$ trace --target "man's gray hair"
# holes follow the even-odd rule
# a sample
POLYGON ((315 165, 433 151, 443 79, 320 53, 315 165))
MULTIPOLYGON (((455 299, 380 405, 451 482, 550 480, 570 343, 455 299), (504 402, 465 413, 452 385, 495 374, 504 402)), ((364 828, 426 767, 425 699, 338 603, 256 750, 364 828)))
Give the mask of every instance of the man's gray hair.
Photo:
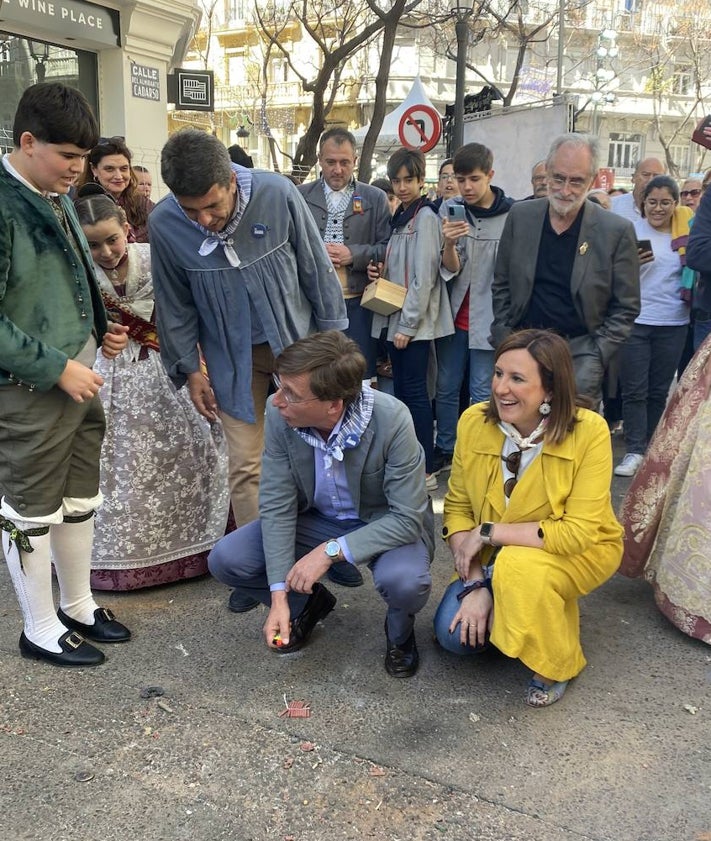
POLYGON ((552 159, 560 148, 565 145, 571 145, 589 150, 591 158, 591 175, 594 176, 598 171, 600 164, 600 152, 598 139, 592 135, 574 132, 570 132, 559 136, 552 142, 546 161, 546 167, 550 170, 552 159))
POLYGON ((176 196, 200 197, 208 193, 213 186, 230 187, 233 171, 229 154, 225 146, 217 137, 202 130, 187 128, 172 135, 163 148, 161 155, 161 173, 163 181, 176 196))

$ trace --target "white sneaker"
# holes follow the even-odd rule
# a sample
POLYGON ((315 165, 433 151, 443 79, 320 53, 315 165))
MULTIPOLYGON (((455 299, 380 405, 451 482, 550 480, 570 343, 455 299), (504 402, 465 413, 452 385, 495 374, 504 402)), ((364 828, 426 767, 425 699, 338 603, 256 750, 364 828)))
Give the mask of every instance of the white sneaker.
POLYGON ((436 474, 433 473, 426 476, 426 490, 433 491, 438 489, 438 482, 436 474))
POLYGON ((643 460, 643 455, 636 453, 627 453, 624 457, 621 463, 614 468, 614 473, 616 476, 631 477, 635 475, 643 460))

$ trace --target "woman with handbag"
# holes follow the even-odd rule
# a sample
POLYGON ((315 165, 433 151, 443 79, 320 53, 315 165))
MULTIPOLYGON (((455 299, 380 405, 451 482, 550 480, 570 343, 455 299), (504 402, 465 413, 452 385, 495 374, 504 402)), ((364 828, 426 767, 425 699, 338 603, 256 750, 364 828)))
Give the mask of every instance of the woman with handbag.
POLYGON ((599 414, 576 405, 573 365, 567 343, 553 332, 524 329, 505 338, 496 351, 491 401, 472 406, 460 417, 449 486, 444 502, 443 534, 454 556, 456 575, 440 603, 434 621, 436 637, 444 649, 465 655, 482 651, 490 643, 506 655, 518 659, 533 672, 524 698, 533 707, 548 706, 561 698, 570 682, 587 664, 580 645, 578 599, 600 586, 617 570, 622 554, 622 530, 612 510, 610 494, 612 455, 608 426, 599 414))

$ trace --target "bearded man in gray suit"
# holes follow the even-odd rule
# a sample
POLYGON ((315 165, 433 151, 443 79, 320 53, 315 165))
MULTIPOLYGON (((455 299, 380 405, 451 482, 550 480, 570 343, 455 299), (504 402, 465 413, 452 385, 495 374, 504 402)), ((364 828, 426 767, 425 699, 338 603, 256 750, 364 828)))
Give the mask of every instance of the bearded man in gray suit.
POLYGON ((597 139, 571 132, 557 138, 553 143, 546 161, 548 197, 515 204, 510 211, 501 236, 492 290, 494 315, 491 342, 495 348, 511 331, 531 327, 554 330, 568 340, 573 358, 578 392, 595 400, 600 400, 603 372, 629 334, 640 307, 638 252, 633 224, 585 199, 599 168, 597 139))

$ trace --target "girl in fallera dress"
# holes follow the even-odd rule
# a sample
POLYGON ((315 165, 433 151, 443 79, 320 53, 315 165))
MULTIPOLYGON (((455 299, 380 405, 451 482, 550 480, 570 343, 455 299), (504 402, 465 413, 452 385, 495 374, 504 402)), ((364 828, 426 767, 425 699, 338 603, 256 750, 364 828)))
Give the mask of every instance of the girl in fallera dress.
POLYGON ((101 457, 101 488, 105 500, 97 515, 91 582, 95 589, 126 590, 192 578, 207 572, 207 553, 224 533, 229 505, 226 450, 220 423, 210 424, 196 412, 186 390, 177 391, 165 372, 160 357, 155 320, 149 244, 127 243, 129 229, 124 212, 109 196, 95 195, 78 199, 75 206, 90 247, 106 308, 114 320, 129 327, 129 346, 114 360, 98 356, 94 367, 106 381, 100 393, 108 421, 101 457))

